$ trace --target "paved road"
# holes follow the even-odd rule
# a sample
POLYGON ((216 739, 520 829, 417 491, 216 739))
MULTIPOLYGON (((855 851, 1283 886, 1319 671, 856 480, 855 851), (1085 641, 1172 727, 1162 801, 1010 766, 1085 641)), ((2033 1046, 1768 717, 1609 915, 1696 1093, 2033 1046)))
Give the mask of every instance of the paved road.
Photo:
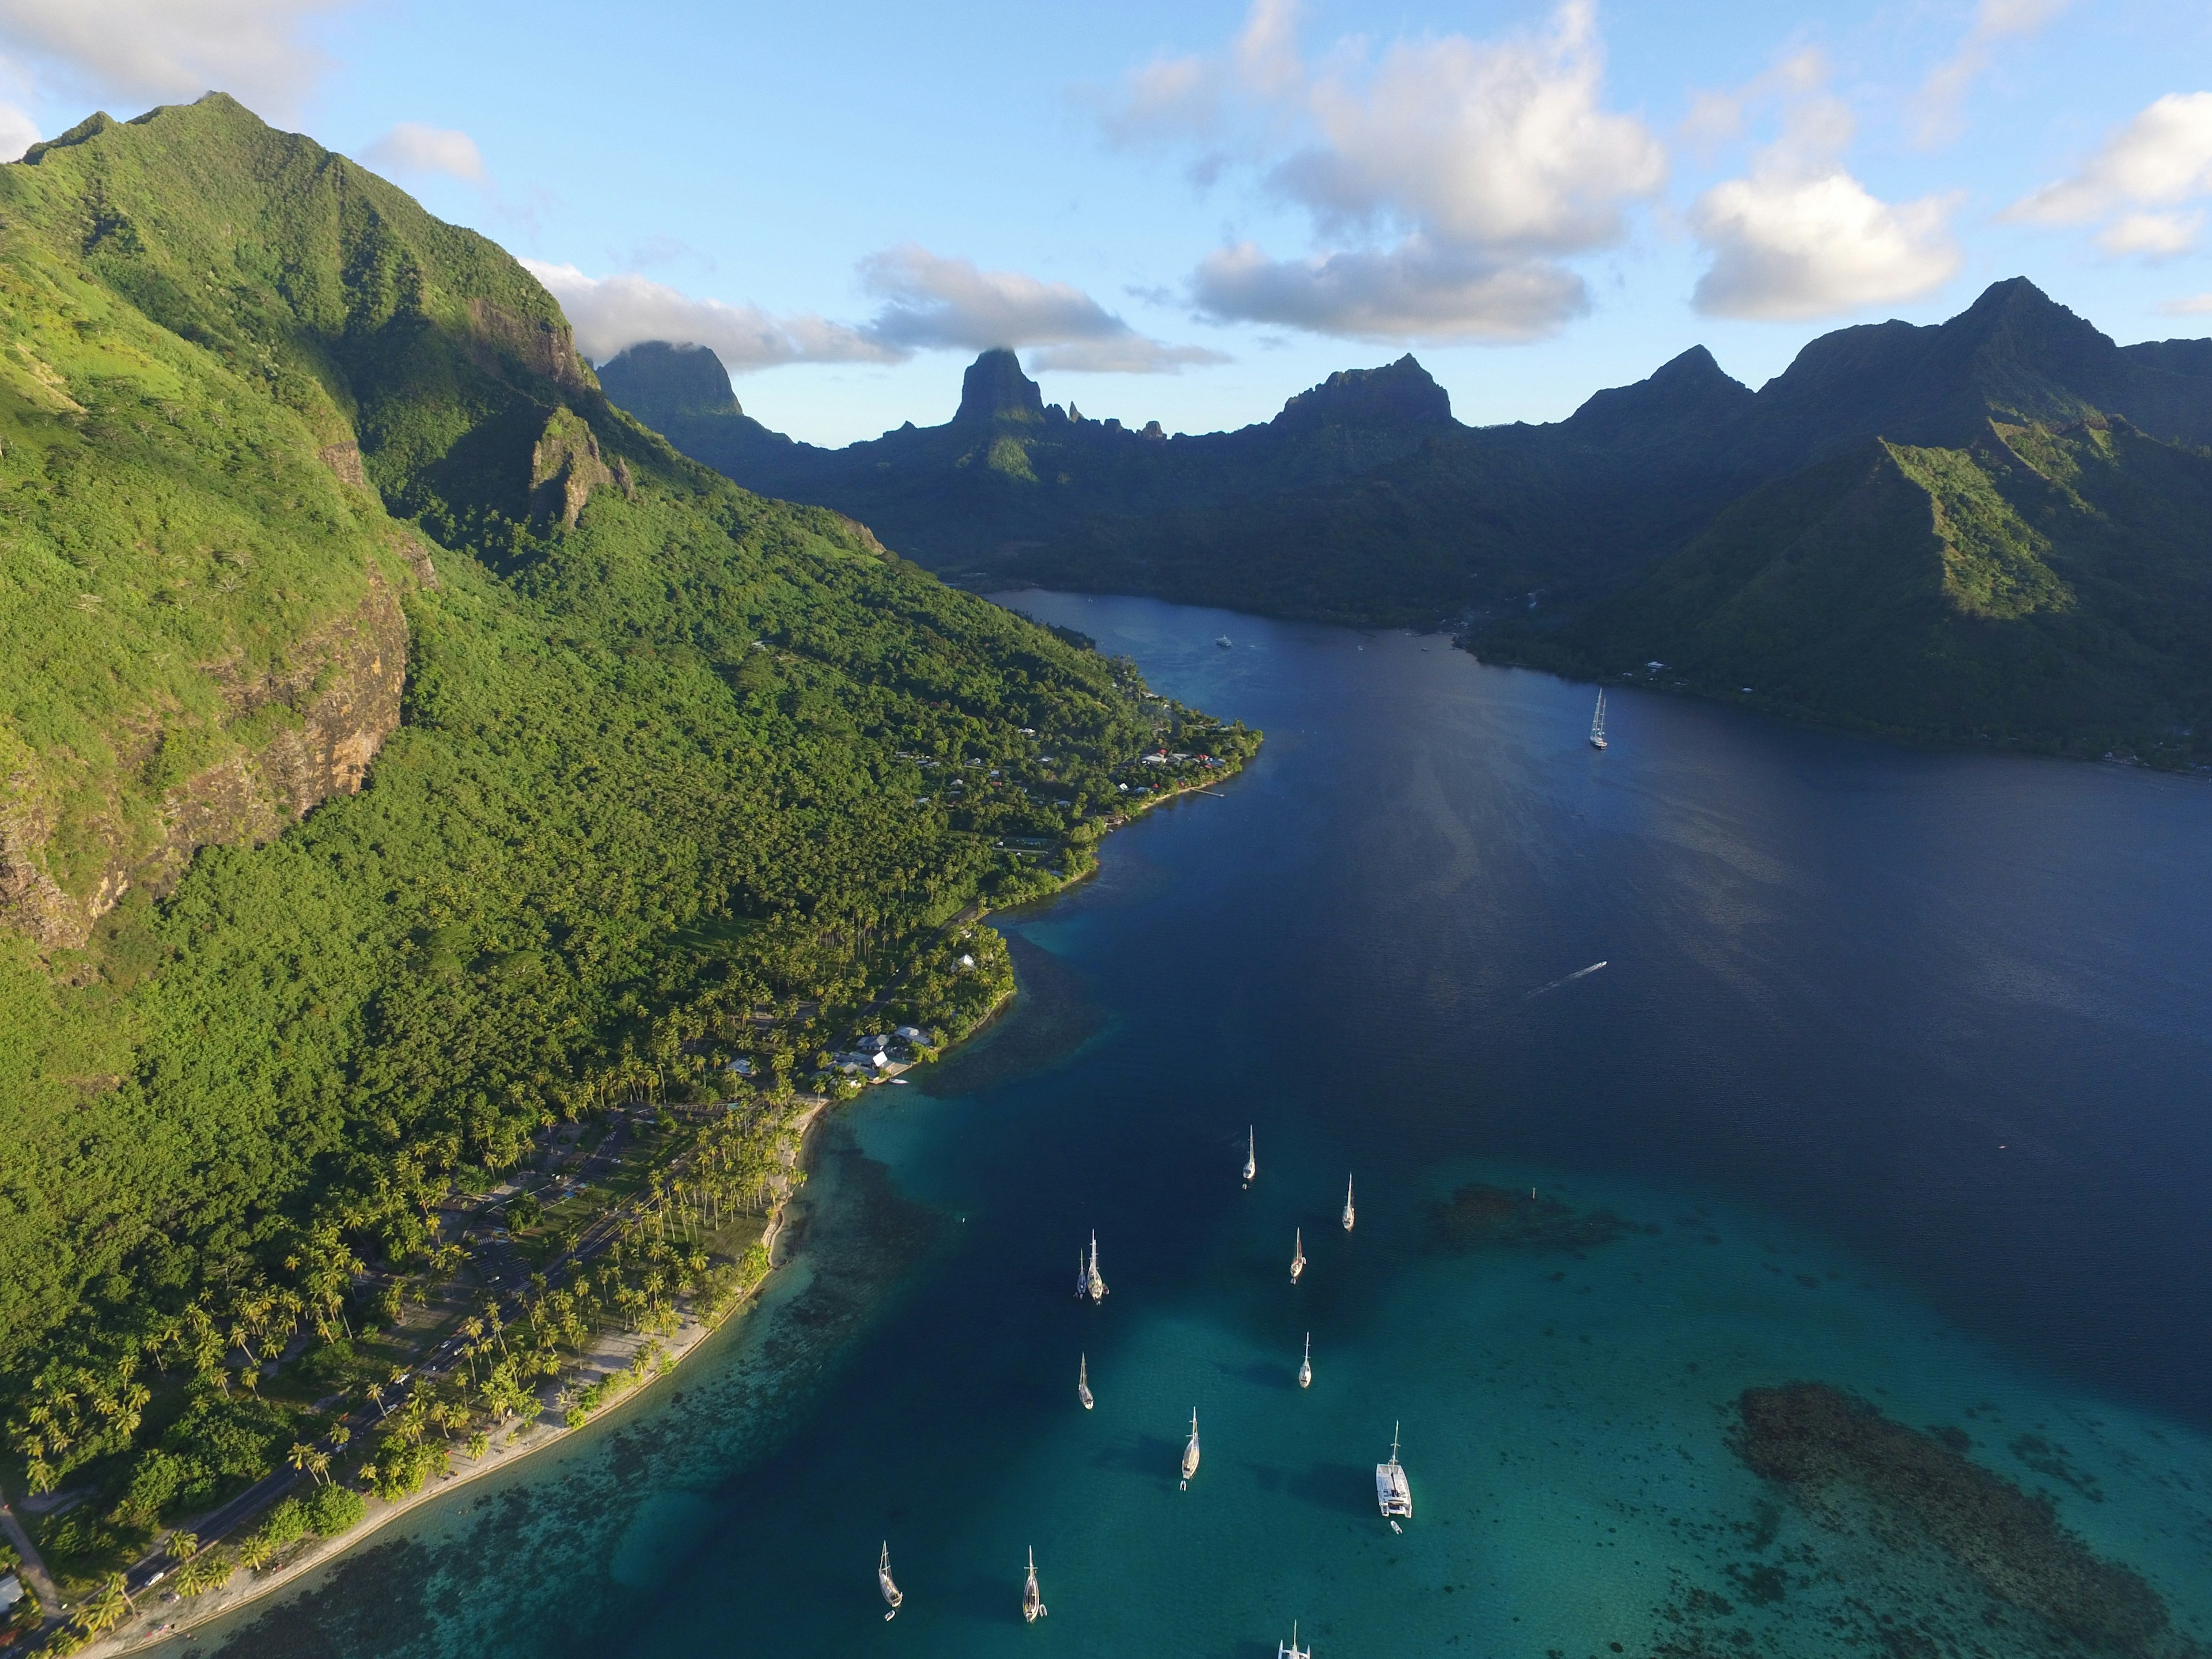
POLYGON ((56 1586, 25 1529, 3 1496, 0 1494, 0 1532, 3 1530, 22 1561, 21 1572, 40 1600, 46 1621, 51 1625, 59 1618, 60 1601, 56 1586))

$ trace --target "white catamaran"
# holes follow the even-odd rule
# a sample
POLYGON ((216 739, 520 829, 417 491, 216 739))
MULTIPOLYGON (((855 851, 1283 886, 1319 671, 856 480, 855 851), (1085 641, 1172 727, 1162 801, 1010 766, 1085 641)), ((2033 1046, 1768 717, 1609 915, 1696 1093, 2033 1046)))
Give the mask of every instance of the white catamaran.
POLYGON ((1090 1410, 1094 1408, 1094 1398, 1087 1382, 1087 1355, 1080 1355, 1079 1359, 1078 1395, 1084 1409, 1090 1410))
POLYGON ((1083 1287, 1095 1304, 1101 1302, 1109 1291, 1098 1267, 1097 1238, 1094 1229, 1091 1237, 1090 1254, 1083 1287))
POLYGON ((889 1608, 883 1618, 888 1621, 894 1618, 902 1601, 902 1595, 894 1581, 888 1563, 888 1547, 886 1540, 882 1547, 878 1576, 880 1592, 889 1608))
POLYGON ((1294 1284, 1298 1281, 1306 1265, 1306 1259, 1303 1254, 1302 1236, 1302 1228, 1294 1230, 1294 1254, 1290 1270, 1290 1278, 1294 1284))
POLYGON ((1248 1127, 1248 1157, 1243 1170, 1243 1182, 1248 1189, 1256 1175, 1256 1160, 1255 1133, 1252 1127, 1248 1127))
POLYGON ((1181 1468, 1182 1473, 1180 1490, 1187 1490, 1189 1480, 1198 1469, 1200 1459, 1200 1452, 1196 1412, 1194 1407, 1189 1439, 1183 1453, 1181 1468))
POLYGON ((1403 1532, 1398 1519, 1412 1517, 1413 1509, 1409 1483, 1399 1461, 1399 1442, 1398 1425, 1395 1424, 1391 1455, 1389 1461, 1376 1467, 1376 1493, 1382 1516, 1389 1521, 1393 1532, 1403 1532))
POLYGON ((1312 1370, 1310 1364, 1310 1334, 1307 1333, 1305 1339, 1304 1356, 1297 1374, 1297 1383, 1301 1389, 1310 1388, 1312 1381, 1312 1370))
POLYGON ((1300 1648, 1297 1643, 1297 1626, 1294 1620, 1293 1635, 1287 1644, 1279 1644, 1279 1659, 1312 1659, 1312 1650, 1300 1648))
POLYGON ((1594 749, 1603 751, 1607 746, 1605 727, 1605 692, 1601 689, 1598 694, 1589 742, 1594 749))
POLYGON ((1342 1225, 1346 1233, 1353 1230, 1355 1217, 1352 1192, 1352 1179, 1348 1174, 1346 1195, 1342 1213, 1342 1225))
POLYGON ((1028 1571, 1023 1596, 1023 1615, 1026 1622, 1034 1623, 1037 1619, 1046 1616, 1048 1611, 1042 1601, 1034 1561, 1034 1551, 1032 1547, 1029 1553, 1028 1571))

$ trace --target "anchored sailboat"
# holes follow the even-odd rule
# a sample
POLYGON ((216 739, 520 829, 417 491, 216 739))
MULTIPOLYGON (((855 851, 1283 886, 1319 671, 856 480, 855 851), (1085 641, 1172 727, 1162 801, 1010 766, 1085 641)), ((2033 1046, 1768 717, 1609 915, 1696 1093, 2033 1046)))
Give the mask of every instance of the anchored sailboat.
POLYGON ((1078 1393, 1079 1401, 1085 1410, 1091 1410, 1094 1406, 1094 1399, 1087 1382, 1087 1355, 1079 1356, 1078 1393))
POLYGON ((1023 1595, 1023 1614, 1026 1622, 1033 1623, 1038 1619, 1047 1615, 1048 1610, 1042 1602, 1034 1561, 1033 1546, 1029 1552, 1028 1571, 1023 1595))
POLYGON ((1344 1230, 1348 1232, 1353 1230, 1355 1217, 1352 1192, 1352 1179, 1348 1174, 1346 1196, 1342 1213, 1342 1225, 1344 1230))
POLYGON ((1598 693, 1593 720, 1589 739, 1590 744, 1595 750, 1602 750, 1607 747, 1605 728, 1605 692, 1601 689, 1598 693))
POLYGON ((1298 1281, 1306 1264, 1306 1259, 1303 1254, 1302 1229, 1295 1230, 1294 1255, 1290 1268, 1290 1278, 1294 1284, 1298 1281))
POLYGON ((1079 1300, 1089 1294, 1089 1281, 1084 1251, 1079 1246, 1079 1265, 1074 1294, 1079 1300))
POLYGON ((888 1563, 887 1540, 883 1545, 878 1575, 880 1591, 889 1607, 884 1617, 887 1622, 894 1618, 902 1601, 902 1595, 894 1581, 888 1563))
POLYGON ((1413 1512, 1409 1483, 1399 1461, 1398 1425, 1394 1423, 1394 1436, 1391 1455, 1387 1462, 1378 1464, 1376 1468, 1376 1481, 1378 1503, 1382 1516, 1389 1521, 1393 1532, 1402 1532, 1398 1518, 1411 1518, 1413 1512))
POLYGON ((1297 1644, 1297 1625, 1294 1620, 1293 1635, 1288 1644, 1279 1644, 1279 1659, 1312 1659, 1311 1649, 1301 1649, 1297 1644))
POLYGON ((1084 1287, 1095 1304, 1102 1301, 1109 1291, 1098 1267, 1097 1237, 1094 1229, 1091 1237, 1091 1248, 1084 1287))
POLYGON ((1255 1139, 1253 1129, 1248 1126, 1248 1157, 1243 1170, 1243 1182, 1248 1189, 1256 1175, 1255 1139))
POLYGON ((1310 1388, 1312 1379, 1312 1371, 1310 1363, 1310 1334, 1307 1333, 1305 1340, 1304 1355, 1297 1374, 1298 1385, 1302 1389, 1310 1388))
POLYGON ((1189 1480, 1194 1476, 1200 1465, 1200 1451, 1195 1408, 1194 1408, 1190 1435, 1182 1459, 1182 1477, 1179 1490, 1187 1490, 1189 1480))

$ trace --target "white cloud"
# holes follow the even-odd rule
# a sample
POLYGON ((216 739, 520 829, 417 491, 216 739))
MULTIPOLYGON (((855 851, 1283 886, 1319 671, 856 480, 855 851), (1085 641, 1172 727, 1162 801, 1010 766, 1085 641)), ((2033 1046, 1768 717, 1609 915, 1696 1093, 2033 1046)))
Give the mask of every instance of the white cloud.
POLYGON ((594 278, 573 265, 522 261, 561 304, 575 330, 578 348, 590 360, 602 362, 633 343, 651 340, 710 346, 733 374, 793 362, 899 362, 922 349, 1036 346, 1033 366, 1074 372, 1168 373, 1228 359, 1207 349, 1166 344, 1140 334, 1073 285, 1044 282, 1019 273, 984 271, 968 262, 907 244, 867 258, 860 265, 864 287, 885 301, 874 318, 861 325, 836 322, 811 313, 773 314, 757 306, 700 299, 634 272, 594 278))
POLYGON ((2158 308, 2164 314, 2187 316, 2212 315, 2212 291, 2160 303, 2158 308))
POLYGON ((75 88, 125 100, 191 98, 211 88, 228 91, 256 106, 288 110, 328 66, 328 60, 305 39, 308 20, 349 3, 351 0, 0 0, 0 42, 75 88))
POLYGON ((1839 158, 1852 137, 1853 117, 1841 100, 1817 90, 1818 78, 1799 76, 1790 84, 1802 94, 1788 108, 1780 136, 1753 155, 1747 175, 1715 185, 1698 198, 1689 213, 1690 228, 1713 257, 1692 294, 1697 309, 1711 314, 1761 319, 1802 319, 1826 316, 1926 295, 1956 273, 1963 260, 1948 229, 1959 198, 1946 194, 1900 204, 1882 202, 1845 169, 1839 158))
POLYGON ((2033 191, 2005 210, 2008 219, 2050 226, 2078 226, 2120 214, 2099 239, 2108 251, 2164 256, 2182 251, 2193 243, 2196 215, 2122 213, 2126 209, 2172 210, 2212 193, 2212 92, 2163 95, 2106 137, 2105 143, 2073 173, 2033 191), (2187 235, 2175 240, 2186 220, 2187 235))
POLYGON ((1979 0, 1973 24, 1955 54, 1932 71, 1920 91, 1918 136, 1923 143, 1932 143, 1957 134, 1960 108, 1974 82, 1989 69, 1996 48, 2005 41, 2033 36, 2040 32, 2069 7, 2072 0, 1979 0))
POLYGON ((465 131, 434 127, 416 122, 402 122, 394 126, 363 149, 362 160, 378 169, 416 173, 441 173, 470 182, 481 182, 487 177, 484 163, 475 141, 465 131))
POLYGON ((1588 308, 1582 279, 1550 261, 1531 260, 1502 265, 1466 251, 1438 246, 1416 234, 1388 251, 1352 250, 1304 259, 1274 260, 1249 242, 1215 251, 1202 262, 1192 281, 1193 298, 1202 311, 1218 319, 1275 324, 1325 335, 1382 342, 1428 339, 1506 343, 1540 337, 1588 308))
POLYGON ((1603 58, 1590 0, 1563 0, 1542 30, 1481 42, 1459 34, 1395 40, 1376 56, 1363 40, 1344 40, 1310 64, 1295 38, 1295 9, 1285 0, 1255 0, 1243 30, 1224 51, 1206 57, 1158 59, 1133 73, 1103 119, 1113 141, 1192 147, 1200 174, 1209 180, 1236 158, 1253 167, 1270 193, 1304 208, 1324 248, 1310 258, 1276 258, 1246 243, 1217 249, 1189 278, 1199 309, 1218 319, 1269 322, 1365 339, 1449 338, 1522 340, 1549 331, 1588 306, 1583 281, 1559 261, 1620 240, 1628 205, 1656 194, 1667 175, 1665 150, 1641 121, 1603 106, 1603 58))
POLYGON ((733 374, 800 362, 888 362, 906 355, 866 337, 861 331, 805 313, 777 317, 759 307, 696 298, 633 273, 592 278, 574 266, 524 259, 525 267, 557 299, 574 327, 579 350, 592 362, 604 362, 632 344, 651 340, 709 346, 733 374))
POLYGON ((0 163, 20 159, 24 151, 41 137, 35 124, 26 112, 14 103, 0 102, 0 163))

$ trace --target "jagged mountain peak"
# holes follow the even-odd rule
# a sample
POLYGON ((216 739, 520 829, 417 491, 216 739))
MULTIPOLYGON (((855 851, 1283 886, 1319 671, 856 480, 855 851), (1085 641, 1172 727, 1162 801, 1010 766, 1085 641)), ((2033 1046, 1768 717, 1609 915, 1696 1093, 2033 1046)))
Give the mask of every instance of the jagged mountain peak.
POLYGON ((1672 431, 1687 420, 1711 425, 1739 416, 1755 400, 1755 394, 1724 372, 1702 343, 1677 355, 1642 381, 1596 392, 1569 417, 1569 427, 1582 441, 1606 443, 1624 436, 1656 436, 1672 431))
POLYGON ((1043 404, 1040 386, 1023 372, 1014 350, 1001 347, 984 350, 964 373, 960 404, 953 418, 956 423, 985 422, 996 419, 1043 420, 1043 404))
POLYGON ((602 387, 618 405, 635 410, 650 408, 658 414, 686 415, 742 414, 726 368, 711 348, 698 344, 648 341, 633 344, 599 367, 599 374, 602 387))
POLYGON ((1325 425, 1394 426, 1451 423, 1449 397, 1411 353, 1393 362, 1372 368, 1337 371, 1319 385, 1290 398, 1273 424, 1284 428, 1325 425))

